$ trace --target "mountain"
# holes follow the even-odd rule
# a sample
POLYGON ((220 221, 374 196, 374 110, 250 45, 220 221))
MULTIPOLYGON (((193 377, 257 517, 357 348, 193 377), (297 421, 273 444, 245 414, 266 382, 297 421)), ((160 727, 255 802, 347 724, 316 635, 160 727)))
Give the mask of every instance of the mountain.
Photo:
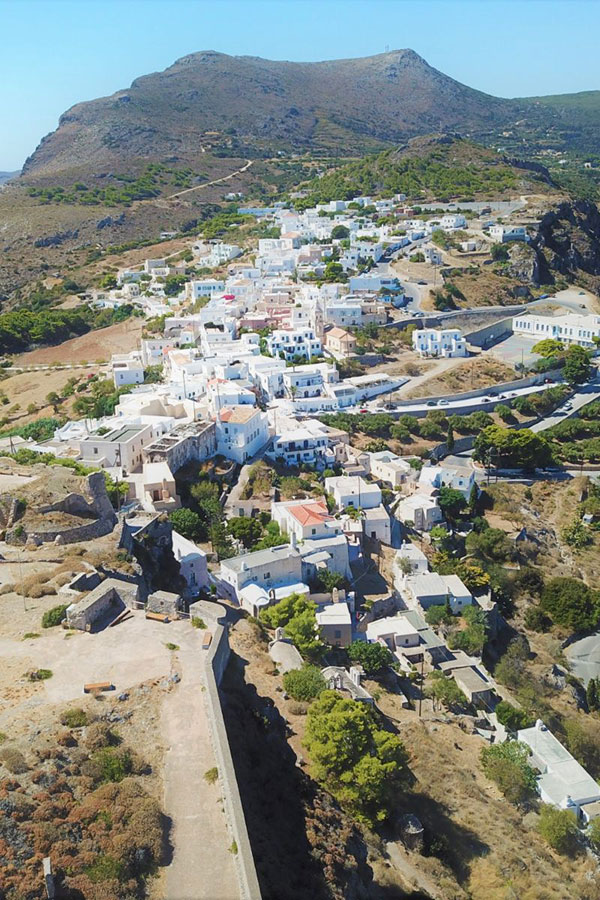
POLYGON ((279 151, 357 154, 392 145, 416 135, 438 131, 456 131, 475 135, 494 131, 517 117, 521 103, 496 98, 468 87, 434 69, 413 50, 404 49, 364 58, 303 63, 231 56, 207 50, 184 57, 165 70, 136 79, 130 87, 107 97, 75 105, 61 116, 58 128, 44 139, 25 164, 23 174, 30 177, 53 177, 90 170, 130 169, 132 164, 158 160, 189 164, 198 161, 206 150, 229 156, 273 156, 279 151))

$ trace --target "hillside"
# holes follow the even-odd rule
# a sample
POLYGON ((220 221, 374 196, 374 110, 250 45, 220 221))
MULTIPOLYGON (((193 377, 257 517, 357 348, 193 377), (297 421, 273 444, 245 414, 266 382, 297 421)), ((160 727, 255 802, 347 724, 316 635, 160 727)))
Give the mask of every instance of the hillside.
POLYGON ((434 69, 412 50, 398 50, 365 58, 303 63, 230 56, 210 51, 199 52, 180 59, 162 73, 154 73, 135 80, 130 88, 91 102, 77 104, 62 115, 57 130, 44 138, 22 170, 26 178, 55 177, 71 171, 76 178, 88 171, 127 169, 141 160, 194 164, 207 148, 229 155, 273 155, 279 150, 325 152, 364 152, 434 130, 488 131, 509 120, 516 110, 514 102, 495 98, 468 87, 434 69))
POLYGON ((306 188, 309 192, 306 203, 323 202, 336 198, 350 199, 354 196, 403 193, 411 200, 432 199, 443 201, 455 198, 471 198, 476 195, 495 196, 510 192, 545 191, 550 181, 548 173, 540 166, 537 172, 522 168, 493 151, 455 135, 446 134, 415 138, 403 146, 345 164, 307 183, 306 188))

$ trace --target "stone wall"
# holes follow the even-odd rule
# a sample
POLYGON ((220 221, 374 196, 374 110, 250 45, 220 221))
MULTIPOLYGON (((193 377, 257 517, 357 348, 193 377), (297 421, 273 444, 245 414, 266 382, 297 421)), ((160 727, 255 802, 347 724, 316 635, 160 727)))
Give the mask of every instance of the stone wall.
POLYGON ((213 639, 206 656, 206 695, 208 717, 211 730, 211 737, 224 797, 224 809, 228 827, 238 851, 235 857, 239 886, 240 900, 261 900, 261 895, 232 757, 222 711, 218 688, 228 663, 230 652, 227 626, 225 622, 225 609, 219 604, 204 601, 196 604, 213 635, 213 639))

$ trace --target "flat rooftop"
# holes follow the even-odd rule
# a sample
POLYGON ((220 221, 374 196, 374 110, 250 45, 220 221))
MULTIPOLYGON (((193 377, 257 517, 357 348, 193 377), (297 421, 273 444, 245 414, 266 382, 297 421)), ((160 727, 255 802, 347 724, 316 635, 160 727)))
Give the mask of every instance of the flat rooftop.
POLYGON ((87 442, 125 443, 135 438, 149 426, 146 425, 127 425, 120 428, 113 429, 104 434, 100 434, 96 432, 85 437, 83 440, 87 442))

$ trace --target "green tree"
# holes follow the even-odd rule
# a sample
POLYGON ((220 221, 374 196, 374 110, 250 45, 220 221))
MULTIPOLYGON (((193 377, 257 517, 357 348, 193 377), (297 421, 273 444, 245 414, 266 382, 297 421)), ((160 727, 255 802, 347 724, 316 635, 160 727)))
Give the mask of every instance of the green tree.
POLYGON ((581 384, 590 380, 591 368, 591 353, 578 345, 572 345, 566 353, 564 369, 563 370, 565 378, 570 385, 581 384))
POLYGON ((441 486, 439 493, 438 503, 445 517, 449 521, 456 521, 466 507, 467 503, 461 491, 445 486, 441 486))
POLYGON ((358 663, 363 666, 366 675, 375 674, 391 664, 394 660, 393 656, 388 648, 379 643, 368 643, 364 641, 353 641, 347 649, 348 655, 351 661, 358 663))
POLYGON ((578 834, 577 819, 575 813, 570 810, 559 809, 544 803, 540 810, 538 829, 541 835, 554 850, 564 855, 575 853, 577 845, 578 834))
POLYGON ((429 677, 426 693, 436 702, 440 703, 447 709, 461 708, 468 705, 467 699, 462 691, 452 677, 446 676, 441 671, 434 670, 429 677))
POLYGON ((541 594, 540 608, 550 615, 554 623, 574 631, 585 630, 590 630, 596 626, 599 617, 597 592, 593 591, 583 582, 578 579, 569 577, 556 577, 547 582, 541 594))
POLYGON ((536 794, 536 779, 535 772, 529 763, 530 750, 526 745, 516 741, 507 741, 502 743, 483 748, 480 755, 482 768, 487 777, 494 781, 507 799, 518 805, 536 794))
POLYGON ((109 290, 117 287, 117 279, 115 275, 111 273, 106 273, 100 280, 99 284, 101 288, 109 290))
POLYGON ((441 575, 446 575, 455 574, 459 577, 470 592, 476 594, 488 588, 490 584, 490 576, 478 565, 470 561, 469 562, 449 556, 447 552, 441 551, 435 554, 432 561, 433 570, 437 572, 441 575))
POLYGON ((191 540, 196 540, 200 538, 202 531, 202 527, 200 518, 198 514, 192 510, 184 507, 173 511, 169 515, 169 519, 175 531, 187 538, 191 540))
POLYGON ((586 690, 586 698, 589 710, 592 711, 597 711, 600 707, 600 694, 598 680, 599 679, 591 678, 588 683, 586 690))
POLYGON ((407 772, 407 755, 402 743, 397 736, 379 728, 376 714, 365 705, 343 698, 335 692, 326 690, 309 708, 305 737, 305 744, 312 761, 311 773, 316 780, 324 784, 346 809, 360 821, 372 826, 385 821, 396 805, 398 792, 405 787, 407 772))
POLYGON ((349 230, 346 226, 340 225, 335 225, 331 232, 331 238, 335 240, 339 240, 348 238, 350 234, 349 230))
POLYGON ((588 529, 584 524, 582 520, 576 517, 571 523, 563 528, 561 532, 561 538, 567 544, 577 549, 581 549, 592 543, 592 538, 588 529))
POLYGON ((514 430, 497 425, 490 425, 482 430, 477 436, 474 443, 474 458, 487 465, 491 464, 497 467, 512 467, 533 470, 537 467, 543 467, 548 465, 553 461, 551 446, 545 438, 527 429, 514 430))
POLYGON ((450 453, 454 450, 455 442, 454 432, 451 424, 449 424, 447 433, 446 442, 446 448, 450 453))
POLYGON ((263 532, 262 526, 259 520, 254 518, 243 516, 245 517, 234 517, 228 520, 227 525, 227 529, 232 536, 241 542, 246 549, 250 549, 262 536, 263 532))
POLYGON ((307 665, 300 669, 292 670, 285 673, 283 677, 283 686, 285 690, 294 700, 307 702, 312 700, 319 696, 326 688, 326 682, 318 667, 311 665, 307 665))
POLYGON ((493 260, 499 262, 503 262, 508 260, 509 258, 508 248, 503 244, 496 243, 491 246, 490 252, 493 260))
POLYGON ((496 705, 495 712, 499 722, 503 725, 510 731, 517 731, 528 727, 531 723, 531 719, 524 710, 518 709, 507 701, 503 700, 496 705))
POLYGON ((497 528, 488 528, 478 533, 473 531, 468 534, 465 543, 466 548, 468 553, 493 561, 502 561, 507 559, 511 555, 512 549, 505 532, 497 528))
POLYGON ((345 576, 338 572, 328 569, 324 569, 319 571, 316 579, 319 587, 326 592, 332 592, 335 588, 340 589, 346 587, 347 583, 345 576))
POLYGON ((559 340, 551 338, 546 338, 536 343, 532 348, 532 352, 538 354, 544 358, 555 357, 562 353, 564 349, 563 343, 559 340))

